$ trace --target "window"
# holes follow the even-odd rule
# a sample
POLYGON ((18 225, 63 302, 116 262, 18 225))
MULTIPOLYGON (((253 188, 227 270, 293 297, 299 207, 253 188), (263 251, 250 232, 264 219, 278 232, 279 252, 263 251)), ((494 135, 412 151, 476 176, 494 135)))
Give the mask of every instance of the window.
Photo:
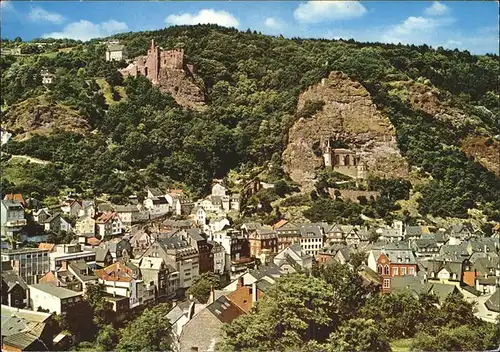
POLYGON ((399 274, 399 272, 398 267, 393 267, 392 270, 392 275, 394 276, 398 276, 399 274))
POLYGON ((401 274, 402 276, 406 275, 406 267, 402 267, 401 270, 401 274))
POLYGON ((409 269, 408 267, 408 271, 409 275, 415 275, 415 269, 414 267, 410 267, 409 269))
POLYGON ((377 268, 378 273, 381 274, 382 274, 382 265, 379 264, 377 268))
POLYGON ((384 270, 384 275, 389 275, 390 271, 389 273, 389 266, 387 265, 385 265, 384 270))
POLYGON ((383 288, 388 289, 386 288, 390 288, 390 279, 384 279, 383 284, 383 288))

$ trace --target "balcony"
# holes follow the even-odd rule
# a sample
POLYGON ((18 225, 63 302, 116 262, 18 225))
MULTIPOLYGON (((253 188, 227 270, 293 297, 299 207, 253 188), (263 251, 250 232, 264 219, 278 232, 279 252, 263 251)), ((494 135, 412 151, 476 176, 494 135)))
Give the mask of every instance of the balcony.
POLYGON ((27 220, 25 219, 19 219, 15 220, 9 221, 4 224, 4 226, 9 227, 19 227, 26 226, 27 222, 27 220))

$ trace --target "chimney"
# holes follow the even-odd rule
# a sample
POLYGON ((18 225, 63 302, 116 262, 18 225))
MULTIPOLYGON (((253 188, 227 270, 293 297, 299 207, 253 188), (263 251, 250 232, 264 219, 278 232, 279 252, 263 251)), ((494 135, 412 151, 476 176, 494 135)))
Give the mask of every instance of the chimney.
POLYGON ((191 302, 190 307, 189 305, 188 317, 188 321, 191 320, 194 314, 195 308, 195 302, 191 302))
POLYGON ((487 251, 487 246, 488 245, 484 244, 484 252, 486 255, 487 251))
POLYGON ((255 281, 252 285, 252 306, 254 306, 256 304, 257 300, 257 288, 256 283, 255 281))
POLYGON ((240 288, 244 286, 244 280, 243 276, 242 276, 238 278, 237 288, 240 288))
POLYGON ((210 291, 210 295, 208 300, 208 304, 210 304, 214 303, 215 299, 215 294, 213 285, 211 285, 210 291))

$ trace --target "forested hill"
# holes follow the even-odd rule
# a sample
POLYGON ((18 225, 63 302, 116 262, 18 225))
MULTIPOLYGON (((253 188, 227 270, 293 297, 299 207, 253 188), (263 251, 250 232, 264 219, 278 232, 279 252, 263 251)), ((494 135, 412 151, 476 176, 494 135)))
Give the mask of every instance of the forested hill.
MULTIPOLYGON (((127 195, 143 190, 145 185, 186 185, 194 195, 204 195, 212 179, 224 177, 229 170, 236 169, 242 174, 249 173, 253 167, 271 165, 265 174, 271 182, 287 178, 281 167, 281 157, 287 142, 287 132, 298 118, 297 104, 300 93, 335 71, 341 71, 360 83, 369 93, 378 110, 390 119, 395 128, 399 150, 418 175, 419 182, 413 184, 414 190, 420 192, 419 210, 421 214, 467 217, 467 208, 480 208, 492 219, 500 219, 500 182, 496 170, 499 145, 494 136, 499 134, 499 61, 496 55, 476 56, 466 51, 435 49, 425 46, 409 46, 336 40, 288 39, 208 25, 171 27, 160 31, 121 34, 113 36, 126 46, 130 57, 145 54, 152 38, 163 48, 184 47, 187 58, 203 80, 208 109, 200 113, 178 106, 172 98, 162 94, 144 78, 124 80, 116 71, 126 63, 105 63, 103 46, 96 40, 85 42, 43 40, 53 44, 32 51, 30 43, 22 44, 31 55, 2 56, 2 126, 23 137, 9 142, 6 149, 9 153, 29 155, 52 162, 48 165, 26 168, 22 177, 12 171, 3 173, 3 191, 39 192, 41 197, 58 194, 65 186, 85 193, 127 195), (25 106, 36 97, 38 105, 70 112, 86 120, 87 131, 75 130, 70 124, 58 123, 60 115, 48 113, 40 117, 39 108, 25 106), (56 74, 56 83, 44 87, 39 77, 42 67, 56 74), (37 132, 39 126, 45 126, 44 134, 37 132)), ((20 44, 2 41, 4 47, 20 44)))

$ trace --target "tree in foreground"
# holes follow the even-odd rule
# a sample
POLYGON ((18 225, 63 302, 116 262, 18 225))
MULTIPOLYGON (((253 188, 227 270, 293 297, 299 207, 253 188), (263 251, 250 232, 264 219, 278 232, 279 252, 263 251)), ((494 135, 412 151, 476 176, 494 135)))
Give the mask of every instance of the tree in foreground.
POLYGON ((299 274, 292 274, 280 278, 273 287, 268 290, 262 300, 258 303, 256 312, 241 317, 235 320, 230 324, 223 327, 223 340, 219 347, 220 350, 253 351, 261 351, 295 349, 305 347, 312 340, 325 342, 335 325, 337 311, 331 286, 323 280, 299 274))
POLYGON ((171 326, 166 316, 170 308, 169 304, 162 303, 152 308, 146 309, 138 318, 133 321, 125 328, 120 330, 120 335, 119 342, 116 348, 117 351, 160 351, 171 350, 170 346, 171 344, 169 330, 171 326))
POLYGON ((192 295, 202 303, 206 303, 210 295, 211 288, 216 289, 220 289, 220 279, 218 275, 211 272, 207 272, 197 277, 187 291, 188 295, 192 295))
POLYGON ((328 345, 327 344, 328 350, 341 352, 345 351, 356 352, 361 351, 373 351, 371 352, 391 351, 390 345, 381 332, 374 321, 370 319, 351 319, 337 331, 331 334, 328 345))

